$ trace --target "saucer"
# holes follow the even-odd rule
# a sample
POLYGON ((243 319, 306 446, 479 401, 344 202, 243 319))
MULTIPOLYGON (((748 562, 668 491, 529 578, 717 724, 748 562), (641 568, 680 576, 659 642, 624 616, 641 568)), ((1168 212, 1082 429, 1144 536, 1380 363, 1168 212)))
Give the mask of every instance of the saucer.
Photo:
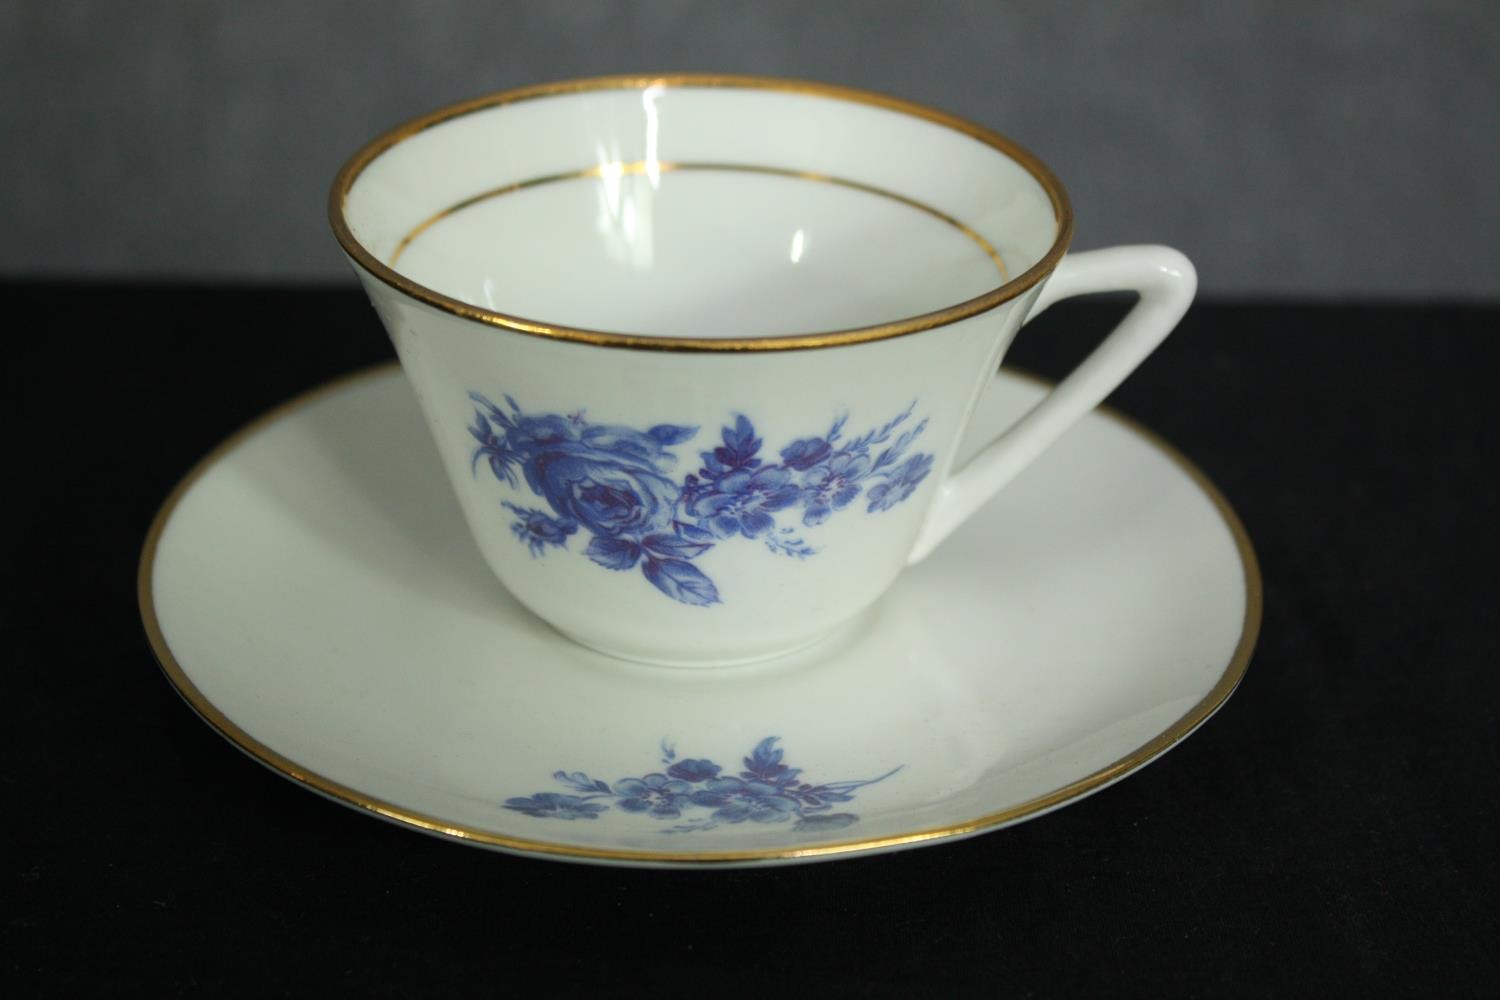
MULTIPOLYGON (((1106 410, 1088 416, 851 627, 797 655, 742 668, 690 671, 621 662, 568 642, 508 597, 475 550, 405 378, 393 364, 342 379, 291 401, 237 433, 202 461, 164 503, 140 562, 140 604, 148 638, 169 680, 204 721, 249 755, 294 781, 352 807, 424 832, 518 854, 636 866, 734 866, 825 859, 911 847, 985 832, 1040 815, 1114 783, 1171 748, 1221 707, 1244 674, 1260 622, 1260 578, 1248 536, 1222 496, 1184 457, 1146 430, 1106 410)), ((969 455, 1044 395, 1042 382, 1005 371, 980 403, 963 450, 969 455)))

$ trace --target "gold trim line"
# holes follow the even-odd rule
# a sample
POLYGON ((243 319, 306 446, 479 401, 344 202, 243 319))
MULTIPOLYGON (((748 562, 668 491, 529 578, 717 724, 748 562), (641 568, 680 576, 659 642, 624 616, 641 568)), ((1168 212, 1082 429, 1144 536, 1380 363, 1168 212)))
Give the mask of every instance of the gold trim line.
MULTIPOLYGON (((1221 676, 1207 694, 1170 727, 1128 755, 1072 783, 1028 801, 963 822, 874 838, 775 850, 687 852, 601 849, 520 838, 454 824, 381 800, 306 769, 248 734, 218 709, 190 679, 173 654, 160 627, 154 603, 153 572, 157 547, 174 510, 196 482, 228 453, 261 430, 297 410, 364 381, 390 374, 397 366, 386 363, 324 384, 275 407, 230 436, 202 458, 169 494, 154 519, 143 546, 137 576, 139 608, 148 642, 168 681, 203 720, 237 748, 283 776, 346 805, 422 831, 519 853, 588 860, 706 865, 771 860, 806 859, 900 847, 983 832, 1033 816, 1089 794, 1146 765, 1195 730, 1227 700, 1243 678, 1254 650, 1262 619, 1263 583, 1254 547, 1240 519, 1216 486, 1185 456, 1156 433, 1106 406, 1098 410, 1156 447, 1203 491, 1218 511, 1233 538, 1243 569, 1246 601, 1240 638, 1221 676)), ((1007 368, 1011 372, 1048 385, 1046 380, 1007 368)))
POLYGON ((405 295, 446 313, 513 332, 598 347, 691 352, 731 352, 796 350, 853 345, 935 329, 985 312, 1020 295, 1046 278, 1064 256, 1073 234, 1073 216, 1069 199, 1059 180, 1037 157, 1013 141, 985 127, 936 108, 879 93, 826 83, 770 77, 721 74, 673 74, 656 76, 612 76, 559 81, 501 92, 450 105, 391 129, 356 151, 335 176, 327 202, 330 224, 341 247, 359 268, 405 295), (568 327, 474 306, 413 281, 373 255, 355 237, 345 215, 346 201, 356 179, 376 158, 403 141, 452 119, 492 108, 555 96, 605 90, 643 90, 649 87, 754 90, 802 94, 881 108, 940 125, 987 145, 1022 166, 1045 191, 1053 207, 1057 227, 1053 243, 1041 259, 1023 273, 978 296, 946 308, 878 325, 784 336, 725 338, 656 336, 568 327))
POLYGON ((956 218, 922 202, 894 192, 858 181, 815 172, 759 165, 679 162, 667 161, 635 161, 627 163, 608 163, 497 186, 448 206, 419 223, 399 241, 387 262, 393 267, 410 244, 433 225, 466 209, 482 202, 517 192, 564 181, 615 176, 647 176, 681 172, 728 172, 757 174, 829 184, 877 196, 911 207, 956 229, 977 245, 995 264, 1003 280, 1008 279, 1008 271, 998 250, 976 230, 956 218))

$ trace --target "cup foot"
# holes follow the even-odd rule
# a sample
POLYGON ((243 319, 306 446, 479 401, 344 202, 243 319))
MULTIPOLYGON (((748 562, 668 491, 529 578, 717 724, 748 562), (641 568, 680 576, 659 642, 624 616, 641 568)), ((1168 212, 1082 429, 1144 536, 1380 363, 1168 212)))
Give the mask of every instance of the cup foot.
POLYGON ((802 636, 793 641, 762 647, 753 647, 735 652, 704 655, 686 655, 662 654, 654 650, 616 645, 562 629, 556 629, 560 635, 584 647, 616 659, 649 666, 686 671, 722 670, 771 664, 838 637, 856 626, 865 617, 862 613, 813 634, 802 636))

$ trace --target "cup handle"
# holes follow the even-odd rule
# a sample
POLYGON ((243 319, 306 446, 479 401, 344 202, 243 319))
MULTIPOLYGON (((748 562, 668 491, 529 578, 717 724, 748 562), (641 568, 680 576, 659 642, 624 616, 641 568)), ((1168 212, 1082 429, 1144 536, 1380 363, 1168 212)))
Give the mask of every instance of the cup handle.
POLYGON ((1019 421, 938 486, 938 494, 907 563, 918 563, 1078 420, 1104 400, 1167 336, 1185 313, 1194 296, 1197 282, 1194 266, 1182 253, 1164 246, 1142 245, 1117 247, 1067 255, 1057 267, 1029 311, 1027 323, 1061 298, 1098 292, 1137 291, 1141 297, 1108 337, 1019 421))

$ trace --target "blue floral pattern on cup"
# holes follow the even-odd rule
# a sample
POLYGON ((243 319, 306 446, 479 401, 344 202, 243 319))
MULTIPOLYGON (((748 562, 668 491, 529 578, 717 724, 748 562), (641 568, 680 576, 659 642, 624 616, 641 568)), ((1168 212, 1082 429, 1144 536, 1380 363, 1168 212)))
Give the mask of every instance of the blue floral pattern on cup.
POLYGON ((739 774, 725 774, 722 766, 703 758, 678 759, 673 745, 662 742, 662 771, 617 780, 612 784, 591 778, 583 772, 556 771, 552 777, 572 793, 543 792, 506 799, 504 807, 537 818, 565 820, 593 820, 612 808, 668 823, 660 833, 682 833, 706 831, 724 824, 759 823, 791 823, 793 831, 813 832, 843 828, 859 821, 855 813, 833 810, 834 806, 854 800, 856 790, 882 781, 899 771, 900 766, 872 779, 815 783, 802 779, 802 770, 785 764, 784 751, 776 746, 780 738, 773 736, 762 739, 744 759, 739 774))
POLYGON ((678 458, 672 449, 696 437, 699 427, 663 423, 645 430, 589 422, 582 413, 529 415, 507 394, 503 408, 477 392, 469 394, 477 409, 470 431, 477 444, 471 460, 475 472, 482 461, 498 480, 519 491, 523 483, 545 506, 529 507, 506 501, 501 505, 515 517, 510 530, 538 558, 552 548, 567 549, 568 540, 582 529, 589 537, 583 553, 600 567, 621 572, 639 568, 647 580, 670 598, 692 606, 721 604, 718 586, 692 562, 718 544, 737 538, 763 542, 771 552, 801 559, 817 553, 800 535, 800 529, 778 521, 801 512, 801 528, 815 528, 862 498, 867 514, 884 512, 909 498, 933 470, 933 454, 909 451, 926 426, 926 419, 910 422, 915 402, 882 426, 846 440, 843 416, 822 435, 797 439, 780 449, 778 462, 767 462, 752 420, 740 414, 721 429, 720 443, 700 452, 701 468, 677 481, 672 472, 678 458))

